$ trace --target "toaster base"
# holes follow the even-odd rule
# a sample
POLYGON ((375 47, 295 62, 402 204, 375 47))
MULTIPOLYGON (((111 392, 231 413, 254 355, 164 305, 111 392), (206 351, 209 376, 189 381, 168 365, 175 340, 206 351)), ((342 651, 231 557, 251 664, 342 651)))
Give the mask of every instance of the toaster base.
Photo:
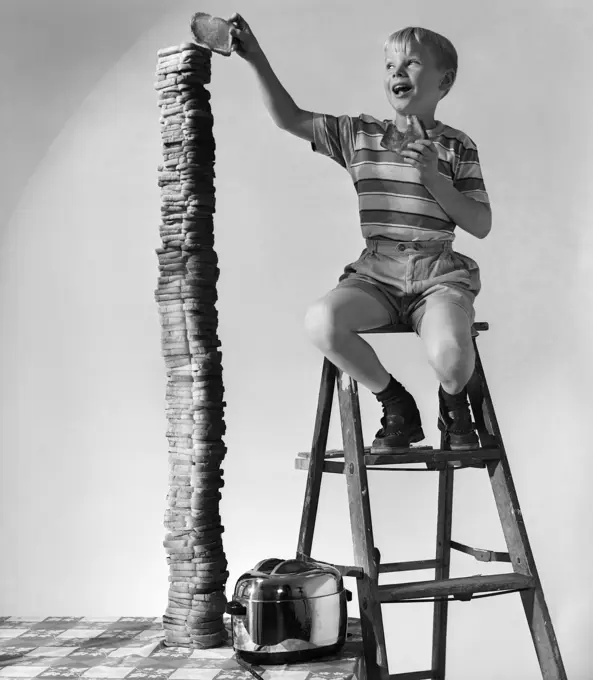
POLYGON ((278 664, 303 663, 313 659, 334 655, 339 653, 345 642, 339 642, 332 645, 307 649, 282 652, 251 652, 236 650, 237 653, 246 661, 253 664, 273 665, 278 664))

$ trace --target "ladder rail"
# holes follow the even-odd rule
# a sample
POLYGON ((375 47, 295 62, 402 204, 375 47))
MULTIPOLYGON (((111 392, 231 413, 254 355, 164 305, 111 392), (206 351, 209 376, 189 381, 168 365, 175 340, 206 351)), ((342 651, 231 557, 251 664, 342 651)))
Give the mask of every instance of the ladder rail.
MULTIPOLYGON (((454 480, 454 470, 448 466, 439 471, 439 484, 438 489, 437 512, 436 558, 438 565, 435 570, 435 579, 449 579, 450 573, 452 519, 454 480)), ((433 623, 432 668, 434 680, 444 680, 446 665, 446 651, 448 612, 448 600, 443 600, 434 602, 433 615, 433 623)), ((441 433, 441 447, 445 446, 445 437, 441 433)))
POLYGON ((512 564, 515 572, 532 576, 534 586, 531 590, 521 591, 521 599, 544 680, 567 680, 566 674, 558 643, 531 548, 504 444, 475 338, 473 340, 476 357, 476 370, 482 392, 482 406, 484 417, 490 424, 497 441, 501 453, 500 460, 486 463, 487 468, 503 532, 512 564))
POLYGON ((307 479, 297 547, 297 558, 307 557, 311 555, 315 524, 317 515, 321 484, 333 401, 337 369, 328 359, 324 359, 320 384, 317 410, 312 444, 309 462, 307 479))
POLYGON ((378 564, 374 557, 374 545, 367 476, 364 461, 364 449, 357 384, 350 376, 338 371, 337 382, 346 473, 346 479, 353 544, 355 565, 363 569, 364 575, 357 582, 366 670, 368 680, 386 680, 388 673, 387 656, 381 606, 378 595, 378 564))

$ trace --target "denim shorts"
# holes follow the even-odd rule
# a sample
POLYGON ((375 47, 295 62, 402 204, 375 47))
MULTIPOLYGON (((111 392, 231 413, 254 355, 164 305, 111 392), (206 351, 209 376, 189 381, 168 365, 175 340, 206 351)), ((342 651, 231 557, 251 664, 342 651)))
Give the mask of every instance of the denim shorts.
POLYGON ((474 260, 453 250, 451 241, 420 241, 408 242, 388 240, 368 239, 359 259, 346 266, 337 287, 354 286, 370 294, 383 305, 390 315, 391 323, 408 324, 419 334, 424 312, 438 304, 454 304, 462 308, 467 314, 470 326, 474 321, 474 300, 481 288, 479 268, 474 260))

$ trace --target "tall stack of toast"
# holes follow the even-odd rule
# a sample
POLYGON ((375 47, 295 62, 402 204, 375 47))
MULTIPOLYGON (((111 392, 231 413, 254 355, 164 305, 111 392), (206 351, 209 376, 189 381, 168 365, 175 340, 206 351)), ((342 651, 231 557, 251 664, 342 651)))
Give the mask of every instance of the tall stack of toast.
POLYGON ((156 89, 159 99, 163 160, 157 171, 161 195, 161 246, 157 249, 159 276, 155 297, 159 308, 163 354, 167 373, 166 398, 167 436, 169 444, 169 488, 165 518, 166 537, 164 541, 169 567, 168 605, 163 620, 167 644, 197 647, 213 647, 226 641, 227 633, 223 624, 223 614, 226 602, 224 591, 228 573, 222 541, 223 528, 219 511, 223 474, 221 466, 226 453, 222 369, 216 305, 217 300, 218 260, 214 247, 213 216, 215 209, 214 169, 215 149, 209 91, 204 87, 210 82, 212 51, 193 42, 158 50, 156 89))

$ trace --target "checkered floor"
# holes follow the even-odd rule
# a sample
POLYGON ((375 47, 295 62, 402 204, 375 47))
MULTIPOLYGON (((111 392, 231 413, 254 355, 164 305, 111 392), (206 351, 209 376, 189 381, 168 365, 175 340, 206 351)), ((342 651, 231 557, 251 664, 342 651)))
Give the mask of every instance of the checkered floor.
MULTIPOLYGON (((100 619, 83 617, 50 617, 37 619, 13 617, 0 617, 0 680, 30 678, 93 678, 98 679, 129 678, 187 680, 253 680, 252 676, 237 664, 231 644, 208 650, 197 650, 181 647, 165 647, 161 618, 117 617, 100 619)), ((361 680, 361 653, 360 622, 356 619, 349 619, 347 642, 340 654, 307 664, 297 664, 273 666, 258 667, 258 672, 267 680, 361 680)))

